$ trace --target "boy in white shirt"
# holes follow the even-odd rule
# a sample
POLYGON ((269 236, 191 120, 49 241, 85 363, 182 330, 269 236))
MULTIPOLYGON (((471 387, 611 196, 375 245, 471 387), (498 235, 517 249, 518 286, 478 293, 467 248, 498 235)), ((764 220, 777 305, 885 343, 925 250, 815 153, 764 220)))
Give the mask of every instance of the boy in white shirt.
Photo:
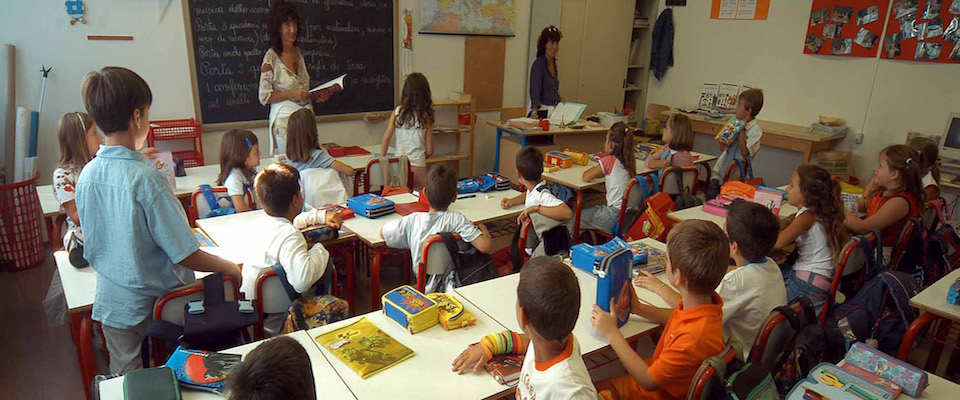
POLYGON ((485 336, 479 343, 471 345, 452 362, 453 370, 461 374, 470 370, 476 373, 482 371, 487 361, 497 354, 525 354, 517 387, 517 398, 521 400, 543 400, 562 399, 597 400, 597 392, 583 361, 578 341, 572 334, 580 309, 580 288, 576 277, 572 270, 556 258, 542 256, 531 259, 521 270, 517 290, 517 318, 523 333, 505 331, 485 336))
POLYGON ((716 139, 722 151, 713 168, 711 181, 716 181, 716 187, 721 185, 730 165, 734 160, 743 159, 747 154, 751 159, 757 155, 760 147, 760 142, 763 132, 757 123, 756 118, 763 106, 763 92, 759 89, 750 89, 739 94, 735 117, 742 120, 745 124, 741 132, 734 137, 732 142, 721 138, 716 139))
POLYGON ((319 281, 330 282, 331 268, 327 268, 330 255, 321 243, 317 243, 308 249, 306 239, 296 226, 304 227, 321 223, 339 229, 343 217, 338 213, 316 209, 300 213, 304 203, 299 184, 300 176, 296 168, 287 164, 274 163, 269 165, 256 177, 255 186, 259 202, 268 217, 264 219, 264 224, 251 234, 252 238, 247 243, 250 260, 242 267, 243 282, 241 289, 249 300, 256 298, 256 281, 258 276, 278 264, 283 268, 289 284, 299 293, 303 293, 319 281))
MULTIPOLYGON (((490 253, 492 245, 490 234, 483 224, 475 225, 461 213, 447 210, 449 206, 457 197, 457 177, 448 164, 438 163, 428 168, 425 190, 430 204, 428 213, 419 212, 410 214, 398 220, 389 221, 381 228, 380 235, 385 241, 386 246, 396 249, 410 249, 414 275, 418 274, 418 266, 421 260, 422 246, 430 236, 444 232, 459 234, 462 241, 469 243, 482 253, 490 253)), ((428 288, 432 285, 428 282, 428 288)))
MULTIPOLYGON (((547 189, 546 182, 542 180, 544 155, 537 148, 529 146, 521 149, 516 156, 517 173, 519 182, 525 190, 516 197, 502 200, 500 205, 505 209, 523 203, 525 208, 518 217, 517 222, 520 227, 533 214, 539 214, 556 221, 567 221, 573 217, 573 212, 566 203, 560 200, 547 189)), ((569 232, 563 224, 542 232, 536 232, 539 224, 534 224, 535 233, 539 242, 532 253, 533 257, 544 255, 555 255, 546 253, 543 237, 545 233, 557 230, 559 234, 569 236, 569 232)))

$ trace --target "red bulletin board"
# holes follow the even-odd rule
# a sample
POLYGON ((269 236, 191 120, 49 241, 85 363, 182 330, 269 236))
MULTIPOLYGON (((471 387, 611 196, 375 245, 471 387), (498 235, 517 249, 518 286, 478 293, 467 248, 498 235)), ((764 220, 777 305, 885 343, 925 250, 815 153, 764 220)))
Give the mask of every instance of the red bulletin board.
POLYGON ((890 0, 813 0, 807 34, 805 38, 804 53, 851 57, 876 57, 877 51, 881 48, 883 28, 890 0), (862 17, 869 21, 871 15, 877 19, 864 23, 858 23, 862 17), (839 37, 834 37, 838 26, 840 30, 839 37), (835 45, 840 51, 834 51, 835 45), (859 32, 864 28, 864 34, 859 32), (841 49, 848 48, 848 52, 841 49), (864 44, 871 45, 866 48, 864 44))
POLYGON ((882 58, 925 62, 956 63, 960 62, 960 16, 960 0, 942 0, 938 2, 934 0, 894 0, 884 38, 884 43, 881 53, 882 58), (916 51, 922 46, 920 54, 916 51))

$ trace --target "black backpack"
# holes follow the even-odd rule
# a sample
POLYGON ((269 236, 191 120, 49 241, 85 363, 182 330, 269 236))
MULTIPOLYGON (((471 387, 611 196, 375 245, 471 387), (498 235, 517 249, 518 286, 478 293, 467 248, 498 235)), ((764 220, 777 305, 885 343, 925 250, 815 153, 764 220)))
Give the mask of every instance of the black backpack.
POLYGON ((450 255, 452 262, 440 276, 440 287, 438 291, 444 291, 448 288, 454 288, 484 281, 498 277, 498 271, 492 255, 482 253, 471 245, 465 250, 461 250, 452 233, 445 232, 439 234, 450 255))
POLYGON ((802 305, 806 319, 799 319, 790 306, 783 306, 776 309, 784 315, 794 329, 795 335, 784 347, 779 360, 772 371, 779 393, 786 393, 802 379, 807 376, 814 367, 821 362, 839 362, 843 357, 846 351, 845 340, 841 332, 835 323, 828 323, 823 326, 817 324, 815 320, 816 316, 812 303, 806 296, 801 296, 798 300, 802 305))
POLYGON ((879 350, 889 354, 895 354, 898 350, 902 339, 909 325, 917 317, 917 313, 909 304, 909 299, 918 293, 911 275, 898 271, 887 271, 875 276, 866 282, 856 295, 834 308, 827 319, 835 325, 844 318, 858 341, 877 339, 879 350))

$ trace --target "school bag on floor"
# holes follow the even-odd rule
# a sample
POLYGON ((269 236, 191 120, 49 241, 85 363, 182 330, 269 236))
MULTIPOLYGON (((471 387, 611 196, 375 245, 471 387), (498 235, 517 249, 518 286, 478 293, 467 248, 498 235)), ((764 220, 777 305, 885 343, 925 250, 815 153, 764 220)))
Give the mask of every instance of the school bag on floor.
POLYGON ((858 341, 877 340, 877 348, 886 353, 895 354, 898 350, 902 339, 909 325, 917 316, 917 312, 909 304, 909 300, 918 293, 911 275, 898 271, 885 271, 869 279, 852 298, 835 307, 826 320, 835 324, 844 318, 858 341))
MULTIPOLYGON (((323 294, 322 285, 317 285, 313 296, 303 296, 294 289, 288 282, 284 269, 279 265, 275 265, 271 267, 276 272, 287 295, 292 303, 285 316, 283 325, 280 333, 284 334, 300 330, 307 330, 345 319, 350 317, 349 305, 346 301, 328 294, 323 294)), ((327 268, 333 268, 333 264, 329 263, 327 268)))

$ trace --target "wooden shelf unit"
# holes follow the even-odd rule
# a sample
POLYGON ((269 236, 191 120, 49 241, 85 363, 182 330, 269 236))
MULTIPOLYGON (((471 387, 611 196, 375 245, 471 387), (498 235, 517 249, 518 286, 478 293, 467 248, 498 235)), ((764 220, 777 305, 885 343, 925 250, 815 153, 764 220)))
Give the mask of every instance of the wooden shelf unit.
POLYGON ((652 47, 652 28, 655 20, 658 16, 658 0, 635 0, 635 18, 638 14, 646 19, 634 20, 631 31, 631 50, 628 56, 628 65, 625 75, 623 108, 633 108, 633 113, 628 118, 628 123, 635 127, 639 126, 644 116, 646 104, 646 89, 650 76, 649 66, 652 47), (638 51, 633 51, 636 46, 638 51))
MULTIPOLYGON (((435 155, 426 160, 428 164, 442 162, 456 162, 456 168, 459 178, 460 166, 460 161, 467 161, 467 176, 473 176, 474 172, 473 162, 474 156, 474 143, 476 119, 475 106, 475 101, 471 99, 470 101, 456 101, 448 99, 438 99, 433 102, 435 108, 455 108, 458 126, 456 132, 430 132, 437 137, 455 137, 455 148, 454 155, 435 155), (470 116, 470 124, 460 124, 459 117, 466 114, 470 116), (465 153, 463 147, 463 139, 460 135, 467 135, 467 148, 465 153)), ((441 127, 448 128, 453 128, 454 126, 445 124, 441 127)))

